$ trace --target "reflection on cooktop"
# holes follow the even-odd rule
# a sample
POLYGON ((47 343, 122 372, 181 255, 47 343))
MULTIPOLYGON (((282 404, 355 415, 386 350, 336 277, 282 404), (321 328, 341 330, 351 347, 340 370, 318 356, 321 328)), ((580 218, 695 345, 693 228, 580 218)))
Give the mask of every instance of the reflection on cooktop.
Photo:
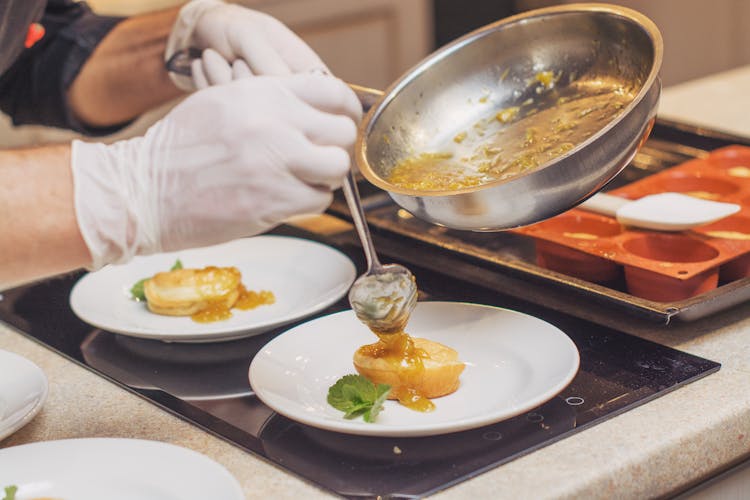
POLYGON ((322 484, 342 483, 337 492, 349 497, 363 497, 376 496, 394 498, 417 497, 434 489, 437 477, 444 487, 478 473, 497 462, 498 456, 512 457, 526 450, 533 450, 539 446, 538 436, 549 438, 562 435, 576 427, 576 411, 561 398, 557 397, 530 413, 479 429, 439 436, 416 438, 378 438, 340 434, 299 425, 283 417, 274 417, 263 430, 261 437, 268 458, 291 467, 305 469, 322 484))
POLYGON ((186 401, 234 398, 253 394, 246 380, 250 357, 265 343, 256 337, 210 344, 172 343, 129 337, 99 330, 95 330, 85 338, 81 345, 82 356, 89 366, 104 373, 117 374, 117 379, 131 387, 139 389, 159 389, 186 401))

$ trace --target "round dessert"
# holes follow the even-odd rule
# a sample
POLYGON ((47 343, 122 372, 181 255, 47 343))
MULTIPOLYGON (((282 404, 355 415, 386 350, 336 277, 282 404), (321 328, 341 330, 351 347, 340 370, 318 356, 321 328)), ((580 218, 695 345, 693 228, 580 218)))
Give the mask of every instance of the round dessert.
POLYGON ((465 367, 464 363, 458 359, 458 353, 453 349, 437 342, 421 338, 412 338, 405 333, 381 334, 379 342, 360 347, 354 354, 354 366, 359 373, 374 383, 391 385, 390 399, 397 399, 406 406, 419 411, 431 411, 435 406, 428 400, 452 393, 459 388, 459 377, 465 367))
POLYGON ((220 307, 228 310, 234 305, 240 295, 241 275, 235 267, 216 267, 210 266, 202 269, 181 269, 158 273, 144 283, 144 290, 149 310, 157 314, 177 316, 189 316, 212 307, 220 307))

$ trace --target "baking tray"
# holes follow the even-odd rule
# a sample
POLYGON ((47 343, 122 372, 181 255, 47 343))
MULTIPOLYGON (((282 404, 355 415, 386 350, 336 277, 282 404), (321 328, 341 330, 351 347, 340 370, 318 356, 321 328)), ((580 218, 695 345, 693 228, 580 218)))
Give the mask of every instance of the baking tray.
MULTIPOLYGON (((586 300, 642 318, 667 324, 675 320, 692 321, 732 307, 750 299, 750 277, 722 283, 712 290, 690 298, 665 302, 645 299, 628 293, 624 280, 603 285, 541 267, 537 264, 534 240, 512 232, 478 233, 448 229, 418 220, 394 204, 386 193, 363 181, 360 186, 369 225, 378 238, 380 251, 400 260, 428 265, 432 262, 444 272, 465 273, 467 268, 461 263, 468 263, 483 270, 476 275, 487 285, 496 282, 502 291, 538 303, 546 304, 545 291, 566 294, 571 302, 586 300), (508 291, 502 276, 507 276, 536 286, 530 294, 522 287, 508 291)), ((626 169, 605 187, 604 191, 614 190, 692 159, 707 157, 711 151, 731 145, 750 146, 750 139, 670 121, 658 119, 649 139, 626 169)), ((343 198, 337 198, 330 210, 332 214, 348 219, 349 213, 343 198)))
POLYGON ((678 301, 702 294, 716 288, 719 282, 728 283, 750 276, 750 166, 750 147, 733 145, 712 151, 707 157, 690 160, 612 191, 615 195, 628 199, 638 199, 646 195, 667 192, 679 192, 707 199, 732 203, 740 206, 740 211, 721 220, 689 230, 669 232, 646 230, 623 226, 614 218, 578 209, 573 209, 547 220, 514 231, 535 239, 538 264, 546 268, 597 283, 606 284, 624 278, 627 292, 638 297, 664 302, 678 301))

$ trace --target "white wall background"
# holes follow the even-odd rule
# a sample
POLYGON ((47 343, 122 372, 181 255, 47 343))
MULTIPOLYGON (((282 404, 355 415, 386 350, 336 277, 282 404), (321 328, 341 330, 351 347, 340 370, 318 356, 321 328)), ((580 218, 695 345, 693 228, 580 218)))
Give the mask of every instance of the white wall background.
MULTIPOLYGON (((600 2, 626 6, 647 15, 659 28, 664 39, 664 59, 662 69, 663 85, 669 86, 750 63, 750 0, 596 0, 600 2)), ((576 3, 575 0, 552 1, 548 0, 520 0, 527 7, 566 3, 576 3)))

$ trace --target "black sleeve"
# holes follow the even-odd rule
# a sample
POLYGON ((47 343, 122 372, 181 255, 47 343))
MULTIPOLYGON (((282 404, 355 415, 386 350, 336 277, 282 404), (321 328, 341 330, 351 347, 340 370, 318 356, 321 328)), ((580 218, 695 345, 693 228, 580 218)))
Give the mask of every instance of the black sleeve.
POLYGON ((28 124, 38 124, 69 129, 89 135, 105 135, 120 129, 126 124, 103 128, 88 127, 73 116, 67 101, 67 91, 83 65, 98 44, 122 18, 96 16, 85 3, 72 0, 49 0, 41 22, 45 29, 45 36, 32 47, 24 51, 17 61, 0 78, 0 110, 11 116, 15 125, 28 124))

